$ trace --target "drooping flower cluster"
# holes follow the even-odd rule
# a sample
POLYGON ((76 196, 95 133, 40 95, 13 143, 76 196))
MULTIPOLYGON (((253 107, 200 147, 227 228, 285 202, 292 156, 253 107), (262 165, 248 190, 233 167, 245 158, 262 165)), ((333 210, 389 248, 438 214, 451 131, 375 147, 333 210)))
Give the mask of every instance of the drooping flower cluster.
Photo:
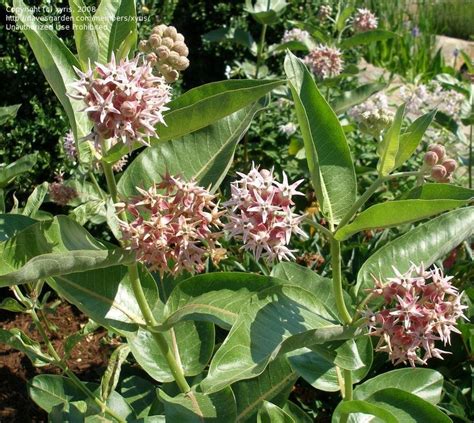
POLYGON ((293 29, 285 31, 281 41, 281 43, 286 43, 294 41, 304 42, 304 41, 309 39, 310 36, 308 32, 304 30, 302 30, 298 28, 293 28, 293 29))
POLYGON ((378 25, 378 20, 376 16, 368 9, 363 8, 359 8, 354 16, 352 26, 353 24, 354 31, 359 32, 365 32, 371 30, 376 29, 378 25))
POLYGON ((343 64, 342 54, 339 49, 330 47, 325 45, 320 45, 312 50, 304 59, 305 63, 309 66, 313 73, 322 79, 338 76, 342 72, 343 64))
POLYGON ((400 88, 399 93, 402 100, 407 103, 407 111, 416 115, 428 112, 436 107, 439 111, 444 113, 449 116, 456 118, 460 113, 462 105, 465 100, 463 95, 454 90, 445 89, 435 80, 428 84, 410 85, 405 85, 400 88))
POLYGON ((412 266, 406 273, 402 274, 395 269, 396 277, 388 279, 386 284, 376 280, 376 287, 371 293, 377 298, 383 298, 384 304, 380 311, 374 312, 368 312, 369 320, 369 334, 380 338, 375 350, 389 353, 390 359, 395 365, 408 362, 414 367, 416 363, 424 365, 430 357, 443 358, 441 354, 447 353, 435 347, 435 341, 440 341, 445 345, 450 343, 451 332, 459 333, 456 324, 457 319, 464 317, 463 309, 467 307, 462 305, 460 295, 451 282, 452 277, 444 276, 441 270, 435 267, 431 270, 425 270, 423 266, 412 266), (425 350, 423 356, 420 355, 421 349, 425 350))
POLYGON ((305 238, 306 235, 299 226, 304 217, 294 213, 292 207, 294 203, 291 198, 295 195, 303 195, 295 189, 302 181, 289 184, 287 176, 283 173, 283 182, 279 183, 275 180, 273 172, 265 169, 260 170, 254 166, 248 174, 238 173, 241 178, 231 184, 231 199, 224 204, 229 210, 229 221, 224 228, 230 236, 244 241, 243 249, 252 252, 257 260, 261 257, 266 257, 269 261, 280 260, 294 259, 293 251, 287 247, 292 234, 297 234, 305 238))
POLYGON ((185 271, 192 273, 201 272, 205 269, 205 262, 208 257, 215 260, 222 259, 226 252, 219 247, 217 240, 223 234, 216 230, 222 226, 220 219, 223 212, 219 211, 215 200, 215 196, 205 189, 199 186, 193 181, 187 182, 180 178, 165 175, 161 183, 153 186, 147 190, 136 188, 141 194, 125 205, 118 205, 132 215, 134 219, 130 222, 121 222, 120 226, 124 240, 130 243, 129 248, 136 251, 137 259, 147 265, 150 270, 160 272, 160 274, 169 273, 176 276, 185 271))
POLYGON ((332 15, 332 7, 329 5, 321 5, 319 8, 318 13, 318 17, 322 20, 324 21, 325 20, 332 15))
POLYGON ((71 160, 75 160, 77 154, 75 142, 73 134, 71 130, 69 130, 66 134, 63 139, 63 147, 64 151, 69 159, 71 160))
POLYGON ((50 200, 61 206, 65 206, 71 201, 78 197, 77 191, 72 187, 68 186, 64 184, 64 177, 62 173, 56 174, 56 182, 50 183, 49 186, 49 194, 50 200))
POLYGON ((349 110, 348 115, 355 119, 359 124, 362 131, 374 136, 378 136, 380 132, 389 126, 393 120, 394 115, 392 110, 389 109, 387 96, 383 93, 378 93, 370 97, 370 98, 365 102, 353 107, 349 110))
POLYGON ((139 47, 140 51, 146 54, 147 59, 158 73, 163 76, 168 83, 174 82, 179 78, 180 72, 188 68, 190 64, 188 58, 189 50, 185 43, 185 37, 180 33, 178 33, 175 27, 162 24, 153 28, 150 36, 148 40, 144 40, 139 43, 139 47))
POLYGON ((297 129, 296 125, 292 122, 288 122, 287 124, 281 125, 280 124, 279 129, 280 133, 287 135, 285 136, 290 136, 294 134, 295 133, 297 129))
POLYGON ((135 141, 148 146, 148 137, 158 137, 155 127, 159 122, 164 124, 163 112, 167 110, 166 104, 170 101, 169 87, 162 77, 153 76, 151 65, 147 63, 140 64, 140 55, 133 60, 123 59, 118 64, 113 56, 111 62, 105 65, 96 64, 95 69, 89 69, 86 73, 76 69, 80 80, 71 85, 75 92, 69 95, 73 98, 83 100, 87 106, 84 110, 95 126, 88 137, 96 142, 96 147, 100 148, 98 139, 112 139, 114 143, 120 141, 131 146, 135 141))
POLYGON ((452 181, 452 175, 457 166, 456 160, 446 157, 446 149, 441 144, 433 144, 428 147, 428 152, 425 153, 424 160, 423 171, 429 174, 431 178, 438 182, 447 183, 452 181))

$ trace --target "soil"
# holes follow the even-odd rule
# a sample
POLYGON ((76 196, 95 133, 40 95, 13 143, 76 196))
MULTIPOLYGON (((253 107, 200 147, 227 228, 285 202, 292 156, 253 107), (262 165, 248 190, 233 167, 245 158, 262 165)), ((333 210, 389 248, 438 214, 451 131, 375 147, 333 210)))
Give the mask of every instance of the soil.
MULTIPOLYGON (((60 369, 52 366, 37 368, 33 367, 29 359, 24 354, 5 345, 0 343, 0 423, 10 423, 47 422, 47 414, 30 399, 27 392, 26 382, 40 373, 60 374, 60 369)), ((111 348, 102 338, 106 335, 106 330, 99 330, 84 338, 75 346, 68 361, 68 366, 81 380, 90 381, 98 381, 106 365, 111 348)), ((61 354, 63 350, 63 341, 69 335, 79 331, 87 322, 87 318, 73 306, 66 304, 60 304, 53 312, 47 314, 48 320, 58 329, 49 331, 50 338, 54 346, 61 354)), ((16 328, 20 329, 33 339, 39 341, 40 337, 33 325, 29 315, 0 310, 0 328, 7 329, 16 328)))

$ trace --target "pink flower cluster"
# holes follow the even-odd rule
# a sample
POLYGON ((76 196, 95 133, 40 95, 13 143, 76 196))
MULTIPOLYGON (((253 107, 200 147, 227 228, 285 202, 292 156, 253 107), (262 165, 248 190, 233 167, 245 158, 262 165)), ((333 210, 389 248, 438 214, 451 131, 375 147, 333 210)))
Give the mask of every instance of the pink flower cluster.
POLYGON ((325 45, 320 45, 312 50, 304 59, 305 62, 310 68, 314 74, 323 79, 330 77, 334 77, 340 74, 343 68, 343 63, 342 54, 339 49, 330 47, 325 45))
POLYGON ((153 186, 147 190, 138 189, 140 195, 127 204, 118 206, 125 210, 133 216, 134 220, 129 223, 122 221, 120 225, 124 240, 130 243, 129 248, 136 251, 137 259, 149 266, 150 270, 160 272, 160 274, 169 273, 176 276, 185 271, 192 273, 201 272, 205 269, 205 263, 207 256, 216 261, 224 257, 226 251, 218 247, 217 239, 223 234, 214 230, 222 226, 220 220, 221 214, 215 201, 215 196, 205 189, 197 185, 194 181, 186 182, 182 178, 165 175, 161 183, 153 186))
POLYGON ((376 16, 368 9, 363 8, 359 8, 356 13, 353 20, 353 27, 356 32, 365 32, 371 30, 376 29, 378 25, 378 20, 376 16))
POLYGON ((388 279, 386 284, 376 280, 376 287, 371 293, 377 298, 383 298, 384 304, 380 311, 374 312, 368 312, 369 320, 369 334, 380 338, 375 350, 386 352, 394 365, 409 362, 412 367, 417 363, 424 365, 430 357, 442 358, 441 354, 448 353, 435 347, 435 341, 441 341, 445 345, 450 343, 450 332, 460 333, 456 326, 456 320, 464 316, 463 310, 467 307, 461 304, 461 297, 456 287, 451 284, 452 277, 444 276, 441 270, 435 267, 431 270, 425 270, 423 266, 413 266, 403 275, 395 269, 396 277, 388 279), (418 354, 422 347, 425 351, 422 357, 418 354))
POLYGON ((332 7, 329 5, 323 5, 325 4, 321 5, 318 11, 318 17, 322 20, 324 21, 325 20, 332 15, 332 7))
POLYGON ((80 79, 71 86, 75 92, 69 95, 73 98, 83 100, 87 106, 84 110, 95 126, 88 138, 95 141, 98 146, 98 139, 108 139, 119 140, 131 147, 135 141, 147 146, 149 137, 158 137, 155 127, 159 122, 164 124, 163 112, 167 110, 166 104, 170 101, 169 87, 163 78, 152 75, 152 66, 147 63, 140 64, 140 55, 133 60, 123 59, 118 64, 113 56, 111 62, 105 65, 97 63, 94 69, 83 72, 76 68, 76 72, 80 79))
POLYGON ((264 257, 269 260, 294 258, 292 251, 287 246, 293 233, 306 237, 306 235, 299 226, 304 217, 296 215, 292 209, 293 204, 292 197, 296 195, 304 195, 295 189, 303 181, 298 181, 290 185, 287 176, 283 172, 283 183, 276 182, 273 172, 265 169, 260 170, 254 166, 248 174, 238 173, 241 179, 231 183, 231 199, 223 204, 229 209, 229 221, 224 228, 231 236, 242 240, 244 244, 243 249, 251 251, 257 259, 264 257))

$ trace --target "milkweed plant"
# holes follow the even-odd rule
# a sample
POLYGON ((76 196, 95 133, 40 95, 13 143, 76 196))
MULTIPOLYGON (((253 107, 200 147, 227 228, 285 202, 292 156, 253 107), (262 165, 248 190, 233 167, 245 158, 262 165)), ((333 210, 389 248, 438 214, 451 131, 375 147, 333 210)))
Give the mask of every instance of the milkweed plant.
MULTIPOLYGON (((22 0, 14 0, 15 14, 48 81, 64 108, 71 127, 63 142, 68 159, 82 169, 81 181, 58 174, 56 181, 36 188, 23 212, 1 215, 0 287, 10 287, 15 297, 4 301, 3 308, 28 313, 43 339, 37 342, 18 329, 0 330, 0 341, 24 352, 36 366, 55 365, 62 371, 60 375, 37 374, 28 384, 29 396, 56 421, 181 422, 312 421, 305 411, 287 398, 299 377, 317 389, 338 394, 341 401, 333 413, 332 422, 363 421, 451 421, 439 407, 444 376, 425 365, 450 354, 450 344, 466 314, 467 304, 454 279, 439 268, 439 260, 473 234, 472 191, 452 184, 457 163, 440 144, 433 143, 423 152, 418 147, 438 111, 434 108, 419 116, 411 116, 406 103, 391 111, 383 94, 372 87, 357 97, 347 92, 336 105, 321 89, 324 80, 344 76, 344 49, 393 36, 378 27, 378 18, 368 9, 359 9, 341 19, 341 11, 324 4, 316 14, 325 25, 338 21, 339 34, 329 43, 315 43, 299 58, 287 49, 294 43, 308 43, 309 32, 299 27, 283 34, 284 76, 259 80, 258 69, 265 57, 264 45, 259 46, 256 77, 208 83, 177 96, 173 84, 191 67, 185 38, 173 25, 159 24, 144 41, 137 39, 135 2, 102 0, 94 15, 78 1, 70 1, 77 52, 71 52, 52 30, 44 29, 22 0), (65 341, 68 347, 59 353, 49 339, 40 309, 45 290, 52 290, 120 340, 99 383, 82 382, 67 366, 68 353, 85 331, 65 341), (307 166, 306 182, 249 161, 246 168, 233 170, 234 153, 255 117, 274 100, 274 90, 284 93, 298 120, 280 131, 302 137, 307 166), (377 141, 378 164, 369 186, 360 192, 354 161, 341 121, 348 118, 377 141), (357 274, 345 276, 341 251, 349 247, 345 242, 362 231, 401 227, 403 233, 369 255, 357 274), (76 208, 72 215, 49 216, 39 210, 44 197, 62 206, 78 207, 86 193, 94 198, 96 221, 107 225, 108 239, 97 239, 86 230, 76 208), (324 276, 296 263, 299 241, 311 239, 328 245, 331 273, 324 276), (414 180, 414 188, 395 200, 366 204, 379 189, 396 180, 414 180), (121 366, 127 360, 137 364, 149 378, 128 377, 134 392, 122 390, 121 366), (307 185, 314 191, 322 220, 297 206, 307 185), (371 372, 374 354, 399 367, 395 370, 371 372), (407 170, 406 161, 419 155, 419 167, 407 170), (246 269, 244 255, 259 266, 246 269)), ((247 2, 247 11, 263 27, 272 26, 284 11, 285 1, 247 2)))

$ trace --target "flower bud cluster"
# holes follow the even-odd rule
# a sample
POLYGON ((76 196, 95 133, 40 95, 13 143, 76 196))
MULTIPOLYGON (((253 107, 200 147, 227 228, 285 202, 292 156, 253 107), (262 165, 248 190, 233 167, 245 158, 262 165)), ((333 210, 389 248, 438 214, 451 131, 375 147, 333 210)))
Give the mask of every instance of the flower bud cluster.
POLYGON ((281 41, 281 43, 286 43, 294 41, 304 42, 310 38, 310 34, 306 31, 298 28, 293 28, 293 29, 285 31, 281 41))
POLYGON ((330 47, 326 45, 320 45, 312 50, 304 59, 305 62, 310 68, 315 75, 322 79, 338 76, 342 72, 343 64, 342 54, 339 49, 330 47))
POLYGON ((318 13, 318 17, 322 20, 324 21, 325 20, 332 15, 332 7, 329 5, 321 5, 319 8, 318 13))
POLYGON ((388 105, 388 99, 384 93, 377 93, 366 101, 350 109, 348 115, 355 119, 358 123, 362 131, 376 137, 386 128, 391 125, 394 117, 393 111, 391 111, 388 105))
POLYGON ((353 24, 354 31, 359 32, 365 32, 371 30, 376 29, 378 25, 378 20, 376 16, 368 9, 363 8, 359 8, 354 16, 352 26, 353 24))
POLYGON ((135 251, 139 261, 149 266, 150 271, 158 271, 161 275, 169 273, 175 276, 180 274, 184 271, 191 273, 202 272, 205 268, 205 262, 208 257, 217 260, 223 258, 225 251, 219 247, 217 239, 222 236, 222 232, 214 231, 222 226, 220 218, 223 213, 218 211, 218 206, 215 201, 215 196, 205 189, 197 185, 195 181, 185 182, 182 178, 165 175, 161 183, 153 186, 147 190, 137 189, 141 194, 127 204, 118 205, 119 209, 125 210, 133 216, 132 222, 120 222, 121 231, 124 240, 130 243, 129 248, 135 251))
POLYGON ((447 183, 452 181, 452 175, 457 166, 456 160, 446 157, 446 149, 441 145, 437 144, 433 144, 428 147, 428 152, 425 153, 424 160, 423 169, 425 173, 429 173, 431 178, 437 182, 447 183))
POLYGON ((71 201, 78 197, 77 191, 72 187, 68 186, 64 184, 64 178, 62 173, 56 174, 56 182, 49 184, 49 196, 51 200, 58 205, 65 206, 71 201))
POLYGON ((77 154, 75 142, 72 130, 69 130, 66 134, 63 139, 63 147, 64 151, 69 159, 73 161, 76 159, 77 154))
POLYGON ((165 78, 166 82, 171 83, 177 81, 180 73, 189 67, 189 61, 187 57, 189 53, 188 47, 186 46, 184 36, 180 33, 178 33, 175 27, 162 24, 153 28, 152 32, 148 40, 144 40, 139 43, 139 50, 146 54, 146 58, 152 65, 155 70, 165 78))
POLYGON ((458 318, 465 317, 462 310, 468 307, 461 304, 461 298, 456 287, 451 284, 452 277, 444 276, 441 270, 435 267, 431 270, 425 270, 423 266, 413 266, 403 275, 395 269, 396 277, 388 279, 386 284, 376 281, 376 288, 372 290, 372 295, 385 301, 380 311, 374 312, 368 311, 370 335, 380 337, 376 350, 388 353, 390 359, 395 365, 408 362, 413 367, 416 363, 424 365, 430 357, 443 358, 441 354, 447 353, 435 347, 435 342, 440 341, 445 345, 450 343, 451 332, 460 333, 455 324, 458 318), (423 356, 420 355, 421 349, 425 350, 423 356))
POLYGON ((297 126, 292 122, 288 122, 287 124, 281 125, 279 127, 279 132, 286 135, 286 136, 290 136, 293 135, 296 131, 297 130, 297 126))
POLYGON ((167 110, 166 104, 170 101, 169 87, 161 77, 153 76, 150 63, 140 64, 140 55, 133 60, 123 59, 117 64, 114 56, 109 64, 103 65, 97 63, 94 69, 90 69, 85 73, 76 68, 76 72, 81 79, 70 86, 76 91, 69 96, 83 101, 88 106, 84 109, 95 126, 88 138, 95 141, 96 147, 100 147, 99 139, 111 139, 115 142, 119 140, 130 147, 136 142, 149 146, 148 137, 158 137, 155 127, 159 122, 164 124, 163 112, 167 110))
POLYGON ((293 251, 287 247, 292 234, 297 234, 303 237, 307 237, 299 226, 304 217, 295 214, 292 209, 294 203, 291 198, 295 195, 304 195, 296 190, 297 186, 301 184, 302 180, 289 185, 287 175, 283 173, 283 182, 279 183, 275 180, 273 172, 265 169, 260 170, 254 166, 248 174, 238 173, 241 179, 231 183, 231 199, 223 204, 229 209, 229 221, 224 228, 230 236, 242 240, 244 244, 243 249, 250 251, 254 254, 257 260, 261 257, 265 257, 270 261, 294 258, 293 251))

